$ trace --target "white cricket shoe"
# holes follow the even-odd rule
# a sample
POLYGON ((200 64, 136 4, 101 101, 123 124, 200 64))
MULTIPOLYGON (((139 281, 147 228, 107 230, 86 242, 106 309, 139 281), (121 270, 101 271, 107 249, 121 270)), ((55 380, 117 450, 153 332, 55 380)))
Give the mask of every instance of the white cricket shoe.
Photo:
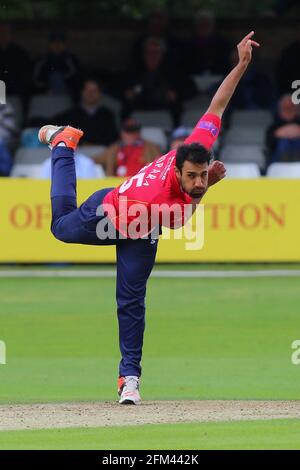
POLYGON ((118 392, 120 396, 119 404, 135 405, 140 403, 141 399, 139 391, 139 377, 135 376, 127 376, 125 377, 120 377, 118 383, 118 392))

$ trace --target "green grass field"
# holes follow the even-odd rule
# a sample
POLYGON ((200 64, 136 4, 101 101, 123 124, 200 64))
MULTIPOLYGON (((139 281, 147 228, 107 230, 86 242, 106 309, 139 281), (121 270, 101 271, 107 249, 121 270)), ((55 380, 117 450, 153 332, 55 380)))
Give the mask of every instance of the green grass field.
POLYGON ((270 449, 274 450, 287 449, 300 449, 300 422, 296 420, 273 420, 268 421, 231 422, 167 425, 163 424, 157 425, 137 426, 127 427, 125 433, 123 427, 94 428, 64 429, 8 432, 0 432, 0 449, 12 450, 16 449, 35 450, 49 449, 70 450, 122 450, 127 449, 140 450, 181 450, 186 449, 209 450, 214 449, 218 450, 229 449, 235 450, 244 449, 270 449))
MULTIPOLYGON (((292 342, 300 337, 300 324, 299 309, 300 299, 299 278, 229 279, 156 279, 149 281, 147 301, 147 325, 144 349, 142 395, 145 400, 268 399, 300 400, 300 367, 291 364, 292 342)), ((112 400, 116 400, 116 382, 119 358, 114 279, 30 279, 0 278, 0 339, 7 343, 7 364, 0 366, 0 404, 112 400)), ((0 432, 0 448, 105 448, 127 448, 135 442, 134 448, 198 448, 201 442, 204 448, 287 448, 300 448, 300 424, 292 420, 284 421, 165 425, 128 428, 134 439, 120 442, 121 428, 0 432), (208 437, 202 441, 198 439, 206 432, 208 437)))

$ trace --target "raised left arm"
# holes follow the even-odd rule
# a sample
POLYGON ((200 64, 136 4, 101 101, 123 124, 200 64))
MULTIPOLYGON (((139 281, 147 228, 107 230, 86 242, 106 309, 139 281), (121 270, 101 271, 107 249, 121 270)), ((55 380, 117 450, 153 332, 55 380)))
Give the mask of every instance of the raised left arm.
POLYGON ((252 47, 260 47, 259 43, 251 39, 254 34, 254 31, 252 31, 242 39, 242 40, 237 46, 239 58, 239 62, 233 69, 225 78, 215 94, 207 111, 207 113, 211 113, 216 115, 221 118, 234 93, 237 86, 245 72, 252 58, 252 47))

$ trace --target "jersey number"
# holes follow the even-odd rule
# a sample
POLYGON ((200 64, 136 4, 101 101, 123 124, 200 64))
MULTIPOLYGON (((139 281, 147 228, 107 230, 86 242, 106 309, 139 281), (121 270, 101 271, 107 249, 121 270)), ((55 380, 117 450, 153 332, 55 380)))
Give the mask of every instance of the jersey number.
POLYGON ((122 184, 119 189, 119 194, 121 194, 123 193, 131 187, 134 182, 136 182, 136 187, 141 187, 143 183, 143 180, 145 176, 145 172, 144 170, 148 168, 152 163, 149 164, 141 169, 140 172, 122 184))

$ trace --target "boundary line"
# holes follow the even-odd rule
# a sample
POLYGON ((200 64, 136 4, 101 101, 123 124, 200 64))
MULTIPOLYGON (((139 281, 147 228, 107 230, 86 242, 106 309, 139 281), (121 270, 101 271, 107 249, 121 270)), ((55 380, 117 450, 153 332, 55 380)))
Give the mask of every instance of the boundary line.
MULTIPOLYGON (((300 277, 300 270, 294 270, 278 269, 276 270, 255 270, 251 271, 245 270, 231 270, 227 271, 205 270, 199 271, 177 270, 154 270, 150 276, 154 278, 249 278, 272 277, 300 277)), ((82 278, 112 278, 116 277, 116 270, 66 270, 62 269, 56 270, 35 270, 25 269, 23 270, 0 270, 0 278, 82 278)))

